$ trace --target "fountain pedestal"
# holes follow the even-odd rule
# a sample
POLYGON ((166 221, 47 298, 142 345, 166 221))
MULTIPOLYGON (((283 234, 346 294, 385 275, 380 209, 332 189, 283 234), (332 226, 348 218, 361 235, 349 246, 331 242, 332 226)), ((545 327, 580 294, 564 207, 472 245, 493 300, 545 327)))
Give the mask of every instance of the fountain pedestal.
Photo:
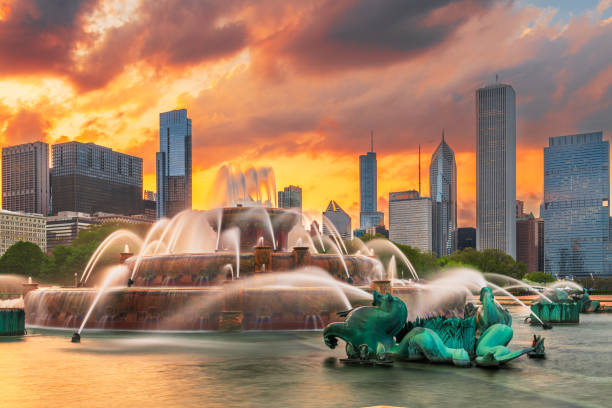
POLYGON ((311 258, 310 254, 309 247, 294 247, 292 252, 294 268, 297 268, 310 266, 311 262, 311 258))
POLYGON ((37 283, 24 283, 22 284, 23 288, 22 292, 24 297, 29 292, 38 289, 39 284, 37 283))
POLYGON ((244 291, 240 284, 235 281, 224 281, 223 288, 224 293, 222 303, 222 310, 219 319, 219 331, 242 331, 243 327, 243 303, 244 291))
POLYGON ((381 294, 393 294, 393 289, 391 283, 391 281, 387 280, 376 280, 371 282, 370 287, 371 289, 375 290, 381 294))
POLYGON ((131 258, 134 254, 129 252, 122 252, 121 254, 120 252, 120 257, 119 262, 120 264, 124 264, 127 259, 131 258))
POLYGON ((272 270, 272 248, 269 246, 257 246, 254 250, 254 273, 268 272, 272 270))

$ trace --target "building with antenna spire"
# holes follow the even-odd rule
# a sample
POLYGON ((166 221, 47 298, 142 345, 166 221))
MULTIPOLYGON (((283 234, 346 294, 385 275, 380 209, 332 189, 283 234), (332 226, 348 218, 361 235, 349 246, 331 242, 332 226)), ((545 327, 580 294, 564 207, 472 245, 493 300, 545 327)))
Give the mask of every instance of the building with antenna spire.
POLYGON ((430 172, 430 191, 432 206, 432 251, 439 256, 449 255, 456 250, 457 210, 457 173, 454 152, 446 142, 444 136, 444 130, 442 130, 442 138, 440 143, 433 153, 429 170, 430 172))
POLYGON ((374 145, 373 132, 371 132, 371 150, 364 155, 360 155, 359 160, 360 184, 360 228, 363 229, 384 225, 384 213, 377 211, 377 159, 374 150, 374 145))

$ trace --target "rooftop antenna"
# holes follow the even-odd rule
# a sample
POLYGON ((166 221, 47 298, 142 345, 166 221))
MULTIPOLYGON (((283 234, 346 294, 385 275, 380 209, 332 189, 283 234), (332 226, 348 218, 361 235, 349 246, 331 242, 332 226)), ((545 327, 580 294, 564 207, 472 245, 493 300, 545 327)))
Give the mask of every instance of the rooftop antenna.
POLYGON ((420 157, 420 153, 421 149, 420 148, 420 143, 418 146, 418 169, 419 187, 419 199, 421 196, 421 168, 420 157))
POLYGON ((442 141, 444 142, 445 133, 444 132, 444 127, 442 130, 442 141))
POLYGON ((373 145, 373 130, 371 130, 371 152, 374 152, 373 145))
POLYGON ((495 82, 498 83, 498 75, 496 72, 495 78, 495 82))

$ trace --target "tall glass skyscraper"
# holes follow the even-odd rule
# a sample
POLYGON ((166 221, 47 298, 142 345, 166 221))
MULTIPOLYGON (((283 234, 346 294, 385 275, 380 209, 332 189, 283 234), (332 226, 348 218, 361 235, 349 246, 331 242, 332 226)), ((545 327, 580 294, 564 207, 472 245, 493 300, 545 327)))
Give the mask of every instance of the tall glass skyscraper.
POLYGON ((377 211, 377 163, 376 154, 373 150, 373 145, 372 150, 365 155, 360 155, 359 160, 360 182, 360 228, 363 229, 370 227, 375 227, 379 225, 384 225, 384 214, 377 211))
POLYGON ((157 192, 157 217, 172 217, 183 210, 192 208, 192 124, 191 119, 187 117, 187 109, 181 109, 160 114, 160 150, 156 156, 157 192))
POLYGON ((432 156, 430 168, 430 190, 432 206, 432 251, 439 256, 443 256, 448 255, 455 251, 456 247, 457 212, 457 173, 454 152, 444 140, 444 132, 442 132, 442 140, 434 152, 432 156))
POLYGON ((516 225, 515 220, 516 178, 516 96, 512 86, 504 84, 495 84, 476 90, 476 136, 477 186, 476 215, 477 233, 476 244, 478 249, 492 248, 502 250, 516 259, 516 225))
POLYGON ((609 142, 602 140, 602 132, 549 137, 549 146, 544 149, 544 202, 541 210, 544 221, 544 270, 559 277, 574 276, 578 277, 593 274, 611 274, 607 259, 610 235, 609 230, 609 196, 610 188, 609 165, 609 142))

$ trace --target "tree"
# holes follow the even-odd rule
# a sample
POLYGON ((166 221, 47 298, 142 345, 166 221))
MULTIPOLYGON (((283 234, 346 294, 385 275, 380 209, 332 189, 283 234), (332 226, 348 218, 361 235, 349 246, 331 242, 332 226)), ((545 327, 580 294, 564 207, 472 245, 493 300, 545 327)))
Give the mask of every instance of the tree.
MULTIPOLYGON (((56 283, 71 284, 74 280, 75 272, 79 278, 82 274, 86 265, 98 246, 112 233, 120 229, 127 229, 141 236, 145 235, 150 227, 148 224, 138 224, 109 223, 90 227, 80 231, 77 237, 70 246, 59 245, 53 250, 52 255, 45 260, 40 267, 40 280, 56 283)), ((102 269, 118 261, 117 253, 123 249, 123 245, 118 243, 116 246, 109 248, 106 255, 100 259, 94 272, 102 269)))
POLYGON ((462 264, 471 266, 483 272, 495 273, 509 276, 520 280, 526 272, 526 266, 521 262, 517 262, 509 255, 500 250, 494 249, 487 249, 480 251, 470 248, 463 249, 465 250, 455 252, 448 257, 449 261, 453 261, 462 264))
POLYGON ((535 272, 527 273, 523 278, 532 282, 544 283, 548 283, 553 282, 556 280, 552 274, 539 271, 535 272))
POLYGON ((47 257, 35 243, 20 241, 8 248, 6 252, 0 258, 0 273, 15 274, 37 277, 39 274, 41 265, 47 257))

